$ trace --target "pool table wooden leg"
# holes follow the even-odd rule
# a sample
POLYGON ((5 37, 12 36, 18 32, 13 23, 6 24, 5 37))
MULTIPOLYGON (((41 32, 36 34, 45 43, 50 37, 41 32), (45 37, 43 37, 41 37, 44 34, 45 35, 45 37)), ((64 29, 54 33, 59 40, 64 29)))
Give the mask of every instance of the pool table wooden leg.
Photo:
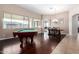
POLYGON ((19 38, 21 43, 20 46, 22 49, 23 47, 23 39, 21 38, 19 38))
POLYGON ((27 43, 27 36, 26 38, 26 45, 27 43))
POLYGON ((33 42, 33 37, 31 37, 31 45, 33 42))

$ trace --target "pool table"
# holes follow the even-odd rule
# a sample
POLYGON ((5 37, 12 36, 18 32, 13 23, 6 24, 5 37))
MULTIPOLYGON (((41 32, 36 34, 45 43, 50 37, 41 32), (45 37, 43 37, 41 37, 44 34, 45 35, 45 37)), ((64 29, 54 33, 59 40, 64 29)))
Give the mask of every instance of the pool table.
POLYGON ((31 43, 33 43, 33 38, 36 34, 37 36, 37 30, 33 29, 23 29, 19 30, 13 32, 14 39, 17 35, 21 43, 20 47, 23 47, 23 39, 26 38, 26 44, 27 42, 27 41, 28 36, 31 40, 31 43))

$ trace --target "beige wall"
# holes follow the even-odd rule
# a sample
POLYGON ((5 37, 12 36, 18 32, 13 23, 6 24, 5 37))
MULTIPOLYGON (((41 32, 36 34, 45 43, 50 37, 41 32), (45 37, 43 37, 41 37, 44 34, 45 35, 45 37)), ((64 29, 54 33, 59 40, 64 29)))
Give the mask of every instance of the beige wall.
POLYGON ((53 15, 48 16, 50 15, 45 15, 44 14, 43 19, 46 18, 50 21, 51 25, 50 23, 50 26, 53 27, 52 22, 52 20, 56 18, 56 19, 60 20, 58 21, 59 23, 57 24, 58 26, 59 27, 65 31, 63 32, 68 34, 69 32, 69 12, 67 11, 65 12, 60 13, 53 15), (60 23, 60 22, 62 19, 63 23, 60 23))
POLYGON ((0 38, 6 38, 14 36, 12 34, 12 32, 15 30, 11 29, 3 29, 2 26, 3 13, 5 12, 13 14, 21 15, 26 16, 37 18, 39 18, 40 20, 41 16, 37 14, 36 14, 25 9, 16 5, 10 5, 12 4, 8 5, 9 4, 5 5, 0 5, 0 38))

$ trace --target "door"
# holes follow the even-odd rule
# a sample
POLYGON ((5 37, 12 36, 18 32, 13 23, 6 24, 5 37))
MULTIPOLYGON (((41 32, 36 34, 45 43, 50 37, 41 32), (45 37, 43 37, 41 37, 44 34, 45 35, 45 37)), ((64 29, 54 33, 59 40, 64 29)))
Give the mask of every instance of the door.
POLYGON ((73 38, 77 39, 78 31, 78 19, 79 15, 77 14, 75 15, 73 15, 72 18, 72 34, 73 38))

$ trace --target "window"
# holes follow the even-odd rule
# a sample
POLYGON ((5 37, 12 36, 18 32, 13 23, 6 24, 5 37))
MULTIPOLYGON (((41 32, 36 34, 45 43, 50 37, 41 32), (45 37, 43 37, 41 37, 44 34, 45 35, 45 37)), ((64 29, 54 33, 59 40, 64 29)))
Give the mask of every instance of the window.
POLYGON ((44 22, 44 27, 51 27, 49 25, 49 21, 48 20, 44 20, 43 24, 44 22))
POLYGON ((34 21, 34 27, 37 28, 38 26, 38 21, 34 21))
POLYGON ((23 28, 23 16, 13 15, 12 16, 12 28, 23 28))
POLYGON ((29 26, 29 18, 27 17, 25 17, 23 21, 23 24, 24 28, 28 28, 29 26))
POLYGON ((32 28, 33 28, 33 18, 30 17, 29 20, 29 27, 32 28))
POLYGON ((40 23, 39 19, 34 19, 33 22, 33 27, 36 28, 40 27, 40 23))
POLYGON ((39 28, 40 26, 40 21, 41 20, 37 19, 30 17, 22 16, 13 14, 5 13, 4 12, 3 25, 3 29, 10 29, 23 28, 39 28))
POLYGON ((10 29, 11 27, 12 20, 11 19, 11 14, 6 14, 8 13, 5 14, 4 12, 3 24, 3 28, 6 29, 6 28, 10 29))
POLYGON ((3 24, 3 29, 9 29, 13 28, 11 29, 20 28, 28 28, 29 24, 28 17, 18 15, 12 14, 4 13, 3 24))

